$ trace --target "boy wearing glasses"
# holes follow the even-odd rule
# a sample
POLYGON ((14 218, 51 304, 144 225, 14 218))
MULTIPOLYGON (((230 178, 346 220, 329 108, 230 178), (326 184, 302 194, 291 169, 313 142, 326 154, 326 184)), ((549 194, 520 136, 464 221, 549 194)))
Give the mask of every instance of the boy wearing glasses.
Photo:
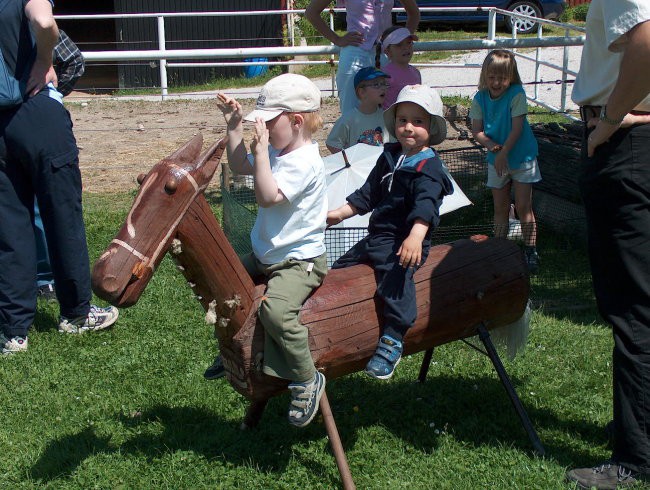
POLYGON ((388 81, 389 75, 373 67, 369 66, 361 69, 354 77, 355 92, 359 101, 359 107, 352 109, 340 117, 334 125, 326 141, 326 145, 331 153, 336 153, 357 143, 363 143, 375 146, 382 146, 390 140, 384 122, 382 105, 388 89, 388 81))

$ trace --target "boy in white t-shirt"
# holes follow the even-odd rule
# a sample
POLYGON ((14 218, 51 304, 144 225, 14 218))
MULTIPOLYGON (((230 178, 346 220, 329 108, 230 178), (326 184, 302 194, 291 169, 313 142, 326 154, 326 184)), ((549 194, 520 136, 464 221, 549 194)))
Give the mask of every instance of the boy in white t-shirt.
POLYGON ((327 211, 324 165, 319 153, 318 144, 312 141, 312 134, 322 126, 322 120, 319 113, 321 98, 320 90, 305 76, 294 74, 283 74, 267 82, 261 91, 254 111, 243 118, 242 106, 234 99, 218 93, 219 105, 227 124, 227 151, 230 167, 236 173, 253 175, 258 214, 251 235, 253 253, 243 258, 242 262, 251 276, 263 275, 268 278, 267 290, 258 310, 258 319, 265 329, 263 373, 290 380, 291 400, 288 417, 291 424, 302 427, 310 423, 317 412, 326 381, 324 375, 316 370, 309 348, 307 328, 299 323, 298 316, 303 303, 315 288, 321 284, 327 272, 324 234, 327 211), (252 155, 248 155, 243 140, 243 120, 254 122, 254 135, 251 145, 252 155))
POLYGON ((388 89, 388 81, 389 75, 371 66, 367 66, 358 71, 354 78, 354 85, 356 94, 359 101, 359 106, 343 114, 335 123, 326 141, 326 145, 331 153, 335 153, 359 143, 363 143, 375 146, 382 146, 390 140, 384 121, 382 105, 388 89))

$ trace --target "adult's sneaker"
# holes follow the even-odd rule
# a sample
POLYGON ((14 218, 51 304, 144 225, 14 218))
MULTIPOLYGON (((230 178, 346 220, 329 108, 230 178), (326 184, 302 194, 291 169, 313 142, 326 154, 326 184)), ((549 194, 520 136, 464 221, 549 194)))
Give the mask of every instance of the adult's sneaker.
MULTIPOLYGON (((580 489, 615 490, 618 488, 635 487, 645 482, 650 482, 648 475, 636 473, 624 466, 608 461, 592 468, 584 468, 574 469, 567 472, 566 477, 567 481, 574 484, 580 489)), ((644 486, 641 488, 648 488, 644 486)))
POLYGON ((87 316, 80 317, 73 319, 69 319, 61 317, 58 330, 63 333, 69 333, 78 334, 91 331, 103 330, 113 325, 119 316, 119 310, 112 306, 104 308, 95 305, 91 305, 90 310, 87 316))
POLYGON ((397 366, 401 359, 403 348, 402 343, 388 335, 383 335, 379 340, 376 350, 374 354, 366 366, 365 373, 373 378, 382 379, 388 379, 392 377, 397 366))
POLYGON ((17 353, 26 351, 28 347, 28 340, 27 336, 17 336, 7 337, 3 334, 0 334, 0 341, 1 351, 3 355, 11 355, 17 353))
POLYGON ((303 427, 307 425, 312 421, 318 410, 321 397, 325 390, 326 380, 324 375, 317 370, 313 380, 305 383, 292 383, 287 386, 291 392, 291 400, 289 408, 288 417, 289 423, 298 427, 303 427))

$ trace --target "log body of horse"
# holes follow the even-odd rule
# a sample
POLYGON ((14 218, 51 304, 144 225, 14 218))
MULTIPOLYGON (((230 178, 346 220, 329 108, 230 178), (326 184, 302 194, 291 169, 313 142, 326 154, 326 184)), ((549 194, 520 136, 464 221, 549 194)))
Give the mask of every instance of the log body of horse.
MULTIPOLYGON (((264 333, 256 318, 257 308, 264 295, 264 285, 254 283, 246 272, 224 234, 202 193, 223 149, 223 140, 199 158, 197 137, 173 155, 157 164, 142 181, 142 185, 125 224, 95 265, 93 272, 93 284, 96 294, 114 304, 123 306, 135 303, 160 260, 161 252, 169 250, 206 311, 206 320, 214 324, 229 381, 236 390, 262 408, 266 400, 286 389, 288 381, 262 374, 264 333), (186 165, 183 175, 202 180, 196 185, 179 182, 165 190, 165 183, 180 176, 177 168, 192 158, 199 161, 196 166, 186 165)), ((481 238, 461 240, 432 247, 427 262, 415 273, 418 319, 405 338, 405 355, 477 334, 476 327, 481 324, 489 329, 514 322, 524 313, 529 293, 528 277, 521 251, 517 245, 508 240, 481 238)), ((382 308, 376 293, 376 280, 370 266, 359 265, 345 269, 332 270, 302 308, 300 320, 309 330, 309 344, 316 366, 330 379, 362 369, 374 351, 381 332, 382 308)))

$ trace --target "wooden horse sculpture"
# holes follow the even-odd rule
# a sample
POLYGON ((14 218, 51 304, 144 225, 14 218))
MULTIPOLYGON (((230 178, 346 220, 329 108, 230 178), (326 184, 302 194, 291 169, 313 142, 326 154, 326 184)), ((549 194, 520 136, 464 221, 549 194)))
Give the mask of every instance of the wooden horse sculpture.
MULTIPOLYGON (((94 292, 116 306, 130 306, 136 302, 168 249, 206 311, 206 321, 214 324, 229 383, 251 402, 244 424, 250 427, 257 423, 269 398, 286 390, 288 381, 262 374, 263 330, 256 320, 256 310, 266 287, 262 284, 255 284, 241 264, 202 194, 216 170, 225 147, 224 139, 201 155, 202 137, 197 135, 177 151, 154 166, 148 174, 138 178, 141 186, 124 224, 105 252, 95 263, 92 276, 94 292)), ((480 334, 482 340, 489 339, 488 329, 509 324, 521 317, 526 308, 529 290, 528 276, 520 249, 511 241, 484 238, 466 239, 432 247, 427 262, 415 273, 418 319, 405 338, 405 355, 428 349, 428 359, 434 346, 480 334)), ((370 266, 358 266, 330 271, 321 287, 306 301, 301 312, 301 322, 309 328, 309 344, 316 366, 329 379, 361 370, 373 353, 381 331, 381 306, 375 295, 376 285, 374 274, 370 266)), ((539 453, 543 450, 508 380, 510 397, 539 453)), ((494 363, 503 381, 508 378, 494 363)))

